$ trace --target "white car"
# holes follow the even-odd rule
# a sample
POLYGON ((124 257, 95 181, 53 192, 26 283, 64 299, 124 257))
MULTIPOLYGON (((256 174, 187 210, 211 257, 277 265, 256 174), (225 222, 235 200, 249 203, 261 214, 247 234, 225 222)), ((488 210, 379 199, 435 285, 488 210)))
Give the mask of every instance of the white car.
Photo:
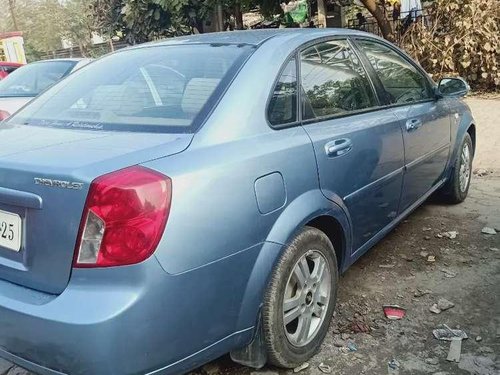
POLYGON ((70 58, 66 59, 61 59, 45 60, 28 64, 18 69, 0 82, 0 121, 5 119, 22 107, 47 88, 74 71, 89 63, 92 60, 85 58, 70 58))

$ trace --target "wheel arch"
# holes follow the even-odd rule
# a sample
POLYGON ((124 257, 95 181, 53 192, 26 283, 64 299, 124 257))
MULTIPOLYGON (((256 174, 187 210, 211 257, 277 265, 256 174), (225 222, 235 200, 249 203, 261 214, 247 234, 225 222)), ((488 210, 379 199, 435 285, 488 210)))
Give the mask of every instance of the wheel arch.
POLYGON ((459 126, 457 134, 455 139, 455 143, 452 150, 451 156, 449 161, 448 176, 450 176, 453 170, 453 163, 457 156, 461 145, 467 133, 471 138, 474 150, 473 151, 473 155, 475 154, 476 144, 476 126, 472 120, 472 117, 465 123, 463 123, 459 126))
POLYGON ((466 131, 470 136, 472 141, 473 149, 473 155, 475 155, 476 147, 476 125, 473 123, 471 123, 467 129, 466 131))
POLYGON ((321 231, 328 237, 334 248, 338 266, 340 272, 342 271, 346 256, 346 236, 343 228, 339 220, 333 216, 329 215, 322 215, 313 219, 305 225, 308 226, 313 227, 321 231))
POLYGON ((265 291, 276 264, 287 245, 301 229, 308 225, 323 231, 333 243, 335 249, 340 273, 348 266, 351 235, 350 221, 347 214, 341 206, 326 198, 319 189, 305 193, 297 198, 287 206, 275 222, 268 235, 253 265, 242 301, 237 325, 239 330, 251 326, 256 326, 265 291))
POLYGON ((476 129, 476 123, 469 108, 464 104, 460 104, 455 109, 462 115, 458 117, 460 121, 453 127, 451 140, 452 142, 450 154, 447 167, 445 170, 445 175, 448 180, 453 172, 453 165, 458 153, 461 144, 467 133, 471 137, 474 150, 474 156, 477 142, 476 129))

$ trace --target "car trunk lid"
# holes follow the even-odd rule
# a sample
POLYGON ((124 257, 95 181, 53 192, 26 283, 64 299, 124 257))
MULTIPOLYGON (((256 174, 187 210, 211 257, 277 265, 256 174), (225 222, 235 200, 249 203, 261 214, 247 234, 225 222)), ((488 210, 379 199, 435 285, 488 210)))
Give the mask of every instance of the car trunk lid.
POLYGON ((78 231, 90 183, 98 176, 133 165, 181 152, 187 148, 192 138, 191 134, 113 132, 21 126, 5 123, 0 125, 0 278, 28 287, 53 294, 61 293, 67 285, 70 276, 78 231))

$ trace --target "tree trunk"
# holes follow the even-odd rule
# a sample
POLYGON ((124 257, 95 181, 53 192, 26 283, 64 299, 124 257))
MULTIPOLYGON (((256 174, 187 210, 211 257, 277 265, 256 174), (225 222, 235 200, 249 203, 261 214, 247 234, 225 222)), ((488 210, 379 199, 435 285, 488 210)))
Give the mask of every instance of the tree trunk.
POLYGON ((220 3, 216 5, 216 22, 217 20, 216 27, 216 31, 224 31, 224 22, 223 9, 221 4, 220 3))
POLYGON ((199 17, 196 17, 195 26, 198 34, 200 34, 204 33, 204 20, 199 17))
POLYGON ((15 0, 9 0, 9 6, 12 20, 15 31, 19 31, 19 30, 15 13, 15 0))
POLYGON ((321 26, 321 27, 325 28, 327 27, 326 10, 325 1, 323 0, 319 0, 317 1, 318 11, 318 22, 321 26))
POLYGON ((376 20, 381 31, 383 37, 390 41, 394 41, 394 36, 391 24, 387 17, 386 17, 385 13, 377 3, 376 0, 360 0, 363 4, 368 10, 376 20))
POLYGON ((243 30, 243 15, 241 9, 241 7, 239 3, 236 3, 234 7, 235 25, 236 30, 243 30))

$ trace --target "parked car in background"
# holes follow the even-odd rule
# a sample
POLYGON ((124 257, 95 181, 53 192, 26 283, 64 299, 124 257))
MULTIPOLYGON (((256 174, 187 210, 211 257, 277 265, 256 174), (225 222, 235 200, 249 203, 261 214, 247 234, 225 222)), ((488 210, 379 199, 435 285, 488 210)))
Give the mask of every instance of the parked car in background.
POLYGON ((79 59, 63 59, 45 60, 28 64, 12 72, 8 77, 0 82, 0 120, 5 119, 35 97, 41 92, 75 70, 87 64, 91 59, 79 59))
POLYGON ((0 355, 35 372, 47 374, 181 374, 228 352, 239 363, 261 368, 266 362, 290 369, 308 360, 320 347, 333 317, 340 274, 436 191, 453 204, 463 201, 468 193, 475 142, 476 127, 470 110, 460 98, 468 93, 468 85, 461 79, 449 78, 436 85, 414 61, 387 41, 366 33, 345 29, 277 29, 188 36, 122 50, 100 59, 60 81, 0 125, 0 355))
POLYGON ((20 67, 24 65, 24 64, 9 62, 0 61, 0 80, 6 78, 9 74, 13 72, 20 67))

